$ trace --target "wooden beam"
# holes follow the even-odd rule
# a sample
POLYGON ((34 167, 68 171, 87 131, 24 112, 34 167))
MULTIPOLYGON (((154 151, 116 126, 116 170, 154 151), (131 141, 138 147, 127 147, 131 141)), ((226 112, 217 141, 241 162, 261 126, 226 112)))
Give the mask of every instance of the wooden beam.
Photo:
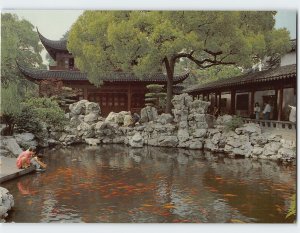
POLYGON ((279 96, 278 111, 278 118, 277 116, 278 121, 281 121, 282 119, 282 113, 283 97, 283 88, 281 88, 277 91, 279 92, 279 96))
POLYGON ((250 102, 250 114, 253 113, 254 113, 254 105, 255 97, 254 99, 255 95, 255 90, 251 90, 251 95, 250 99, 251 97, 250 102))
POLYGON ((131 111, 131 103, 132 91, 131 84, 129 84, 128 87, 127 98, 128 96, 127 101, 127 111, 131 111))

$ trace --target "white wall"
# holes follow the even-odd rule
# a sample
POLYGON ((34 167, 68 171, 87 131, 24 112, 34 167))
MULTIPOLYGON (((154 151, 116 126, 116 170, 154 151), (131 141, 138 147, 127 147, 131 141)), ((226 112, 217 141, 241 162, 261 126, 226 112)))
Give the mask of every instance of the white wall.
POLYGON ((296 64, 296 52, 294 51, 289 53, 288 53, 282 56, 281 58, 281 62, 280 66, 290 65, 292 64, 296 64))

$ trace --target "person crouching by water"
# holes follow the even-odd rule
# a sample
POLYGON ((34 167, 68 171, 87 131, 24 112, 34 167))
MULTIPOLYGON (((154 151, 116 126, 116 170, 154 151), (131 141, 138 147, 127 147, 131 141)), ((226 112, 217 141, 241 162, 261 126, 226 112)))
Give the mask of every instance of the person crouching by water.
POLYGON ((34 149, 33 148, 29 148, 28 150, 21 152, 17 159, 16 164, 18 169, 24 169, 29 167, 32 165, 34 166, 36 171, 44 171, 47 166, 47 165, 40 161, 36 155, 36 153, 34 149))
POLYGON ((255 115, 255 119, 258 120, 260 119, 260 115, 261 109, 258 102, 255 103, 254 111, 255 115))

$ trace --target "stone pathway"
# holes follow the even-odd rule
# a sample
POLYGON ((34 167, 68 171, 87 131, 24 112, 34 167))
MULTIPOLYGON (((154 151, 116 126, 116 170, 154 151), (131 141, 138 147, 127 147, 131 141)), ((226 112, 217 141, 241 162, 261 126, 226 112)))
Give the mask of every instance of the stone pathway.
POLYGON ((3 157, 1 158, 0 171, 0 184, 6 181, 16 178, 34 171, 34 167, 30 167, 26 169, 18 169, 16 166, 16 158, 9 158, 3 157))

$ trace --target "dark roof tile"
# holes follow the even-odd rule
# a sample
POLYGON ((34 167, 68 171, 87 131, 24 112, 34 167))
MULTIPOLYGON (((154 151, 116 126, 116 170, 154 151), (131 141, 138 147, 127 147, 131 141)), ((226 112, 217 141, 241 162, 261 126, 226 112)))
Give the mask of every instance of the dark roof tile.
MULTIPOLYGON (((75 71, 63 70, 59 71, 53 70, 45 70, 28 68, 21 65, 17 63, 20 70, 25 76, 32 80, 58 79, 65 81, 88 81, 87 74, 79 71, 75 71)), ((153 76, 146 75, 140 79, 132 74, 128 73, 120 72, 114 72, 105 76, 102 81, 111 82, 147 82, 166 83, 167 81, 166 77, 163 73, 152 75, 153 76)), ((186 79, 190 75, 188 73, 174 77, 174 84, 181 82, 186 79)))
POLYGON ((277 68, 251 73, 246 74, 226 79, 224 79, 205 84, 199 85, 194 85, 190 87, 185 89, 184 92, 190 93, 191 92, 200 91, 204 91, 219 88, 229 87, 238 85, 242 85, 252 83, 258 83, 270 81, 283 79, 292 77, 296 77, 296 64, 291 65, 283 66, 277 68))

